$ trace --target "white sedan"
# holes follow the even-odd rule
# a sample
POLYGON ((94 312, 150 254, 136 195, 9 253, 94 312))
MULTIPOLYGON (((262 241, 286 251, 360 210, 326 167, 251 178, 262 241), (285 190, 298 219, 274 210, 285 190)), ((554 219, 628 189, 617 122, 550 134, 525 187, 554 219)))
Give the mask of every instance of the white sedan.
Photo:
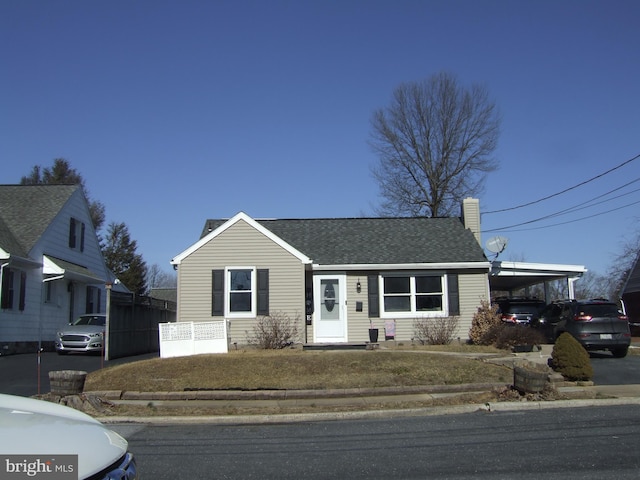
POLYGON ((137 478, 136 464, 132 454, 128 452, 128 441, 93 418, 77 410, 49 402, 23 397, 0 394, 0 478, 38 478, 39 474, 55 474, 55 478, 119 480, 132 480, 137 478))

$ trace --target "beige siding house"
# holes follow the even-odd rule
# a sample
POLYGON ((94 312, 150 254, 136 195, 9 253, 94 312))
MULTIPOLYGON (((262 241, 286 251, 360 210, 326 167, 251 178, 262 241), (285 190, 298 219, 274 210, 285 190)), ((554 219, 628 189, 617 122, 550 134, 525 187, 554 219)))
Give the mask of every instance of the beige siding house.
POLYGON ((370 328, 378 329, 380 341, 392 336, 396 341, 410 341, 415 335, 414 321, 426 318, 459 317, 458 338, 467 339, 473 316, 482 299, 489 300, 489 274, 491 266, 479 243, 479 207, 476 199, 468 199, 464 201, 461 218, 342 218, 316 219, 254 219, 242 212, 228 220, 206 220, 200 240, 171 260, 178 273, 177 301, 179 322, 227 320, 231 343, 245 344, 259 317, 283 313, 298 323, 302 344, 357 343, 370 341, 370 328))

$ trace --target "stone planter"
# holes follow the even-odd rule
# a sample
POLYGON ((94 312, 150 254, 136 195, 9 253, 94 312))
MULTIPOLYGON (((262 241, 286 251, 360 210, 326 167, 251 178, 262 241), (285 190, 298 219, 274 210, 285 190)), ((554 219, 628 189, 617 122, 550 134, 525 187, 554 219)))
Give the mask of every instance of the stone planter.
POLYGON ((514 369, 514 388, 523 393, 538 393, 542 391, 547 383, 549 374, 545 372, 538 371, 516 366, 514 369))
POLYGON ((86 371, 65 370, 63 371, 53 371, 49 372, 49 375, 51 394, 60 396, 77 395, 83 392, 85 382, 87 373, 86 371))

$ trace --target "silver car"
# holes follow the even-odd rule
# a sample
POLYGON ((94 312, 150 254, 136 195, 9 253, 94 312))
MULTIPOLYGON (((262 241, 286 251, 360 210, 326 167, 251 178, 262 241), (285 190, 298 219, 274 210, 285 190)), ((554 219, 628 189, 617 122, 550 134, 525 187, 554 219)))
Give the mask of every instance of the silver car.
POLYGON ((64 354, 70 352, 99 352, 103 351, 106 320, 106 314, 85 314, 79 316, 76 320, 57 332, 55 347, 58 354, 64 354))
POLYGON ((128 452, 128 442, 117 433, 107 428, 97 420, 77 410, 49 402, 23 397, 0 394, 0 422, 2 434, 0 438, 0 478, 54 477, 61 478, 108 480, 134 480, 138 477, 136 464, 133 455, 128 452))

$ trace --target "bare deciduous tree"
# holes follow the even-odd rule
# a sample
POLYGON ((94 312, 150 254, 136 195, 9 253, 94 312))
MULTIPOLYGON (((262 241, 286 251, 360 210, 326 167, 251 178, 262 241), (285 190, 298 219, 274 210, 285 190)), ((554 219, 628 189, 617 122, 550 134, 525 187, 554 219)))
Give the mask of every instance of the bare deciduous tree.
MULTIPOLYGON (((626 238, 621 243, 619 253, 613 257, 611 265, 607 272, 607 276, 610 278, 612 298, 618 298, 621 291, 640 252, 640 229, 637 228, 635 232, 628 234, 626 238)), ((637 225, 638 218, 635 219, 637 225)))
POLYGON ((476 85, 466 88, 460 86, 455 76, 447 73, 439 73, 421 82, 402 84, 394 91, 391 106, 375 111, 372 118, 371 146, 379 157, 379 164, 371 170, 378 183, 383 200, 378 210, 380 214, 419 216, 446 216, 456 213, 463 198, 481 193, 486 174, 497 169, 497 161, 492 158, 499 137, 500 116, 497 108, 484 87, 476 85))
POLYGON ((177 280, 176 276, 174 272, 169 273, 165 271, 157 264, 152 264, 147 270, 146 284, 150 288, 177 288, 177 280))

